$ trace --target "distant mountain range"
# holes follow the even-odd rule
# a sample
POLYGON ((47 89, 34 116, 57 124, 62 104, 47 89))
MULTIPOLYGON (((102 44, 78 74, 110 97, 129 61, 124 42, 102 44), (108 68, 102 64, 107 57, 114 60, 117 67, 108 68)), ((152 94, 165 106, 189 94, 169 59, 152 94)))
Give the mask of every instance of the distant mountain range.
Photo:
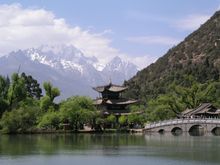
POLYGON ((167 92, 168 86, 172 84, 172 83, 181 84, 187 83, 184 78, 186 75, 190 75, 194 77, 198 82, 203 83, 210 81, 217 81, 220 77, 220 11, 218 11, 205 23, 197 30, 185 38, 185 40, 176 46, 170 49, 164 56, 160 58, 154 63, 145 68, 128 81, 124 83, 130 87, 127 92, 127 95, 144 100, 146 101, 159 95, 167 92))
POLYGON ((99 60, 95 57, 87 57, 79 50, 73 46, 59 45, 49 46, 45 45, 38 48, 33 48, 12 52, 0 58, 0 75, 10 75, 14 72, 17 72, 20 65, 20 72, 24 72, 31 75, 41 83, 45 81, 51 81, 53 85, 61 89, 62 96, 59 98, 65 98, 74 95, 85 95, 94 97, 98 95, 96 92, 92 90, 92 86, 102 85, 110 82, 111 81, 114 83, 121 84, 136 74, 137 70, 137 66, 127 61, 123 61, 120 57, 114 57, 110 62, 105 65, 99 62, 99 60))

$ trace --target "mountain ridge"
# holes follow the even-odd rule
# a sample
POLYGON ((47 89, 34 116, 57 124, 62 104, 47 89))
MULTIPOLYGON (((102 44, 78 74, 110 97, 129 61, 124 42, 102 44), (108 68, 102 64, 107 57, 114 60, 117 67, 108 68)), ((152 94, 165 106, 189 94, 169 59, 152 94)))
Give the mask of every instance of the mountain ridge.
POLYGON ((166 93, 167 88, 170 84, 174 83, 181 84, 186 83, 184 80, 184 75, 192 75, 198 82, 204 83, 207 81, 219 79, 220 67, 220 11, 217 11, 207 22, 200 26, 200 28, 192 33, 176 46, 172 48, 163 56, 159 58, 156 62, 152 64, 140 71, 133 77, 129 80, 124 83, 129 86, 129 91, 128 89, 127 95, 144 100, 149 100, 149 99, 157 97, 158 95, 166 93))
POLYGON ((72 95, 85 95, 94 97, 97 96, 96 92, 92 90, 92 86, 101 85, 108 83, 110 78, 111 78, 114 83, 122 84, 126 78, 127 80, 137 72, 137 66, 128 62, 123 61, 120 57, 115 57, 105 65, 101 72, 96 66, 101 65, 96 57, 87 57, 79 50, 73 46, 68 46, 62 45, 60 46, 56 46, 54 51, 52 46, 42 46, 38 48, 32 48, 24 50, 20 50, 12 52, 7 55, 0 58, 0 68, 1 66, 0 75, 10 75, 18 70, 21 65, 20 72, 24 72, 30 74, 42 83, 44 81, 50 81, 56 86, 61 89, 62 98, 66 98, 72 95), (129 74, 124 74, 124 70, 130 70, 129 74), (116 65, 114 64, 116 59, 120 60, 116 65), (116 67, 119 70, 115 70, 116 67))

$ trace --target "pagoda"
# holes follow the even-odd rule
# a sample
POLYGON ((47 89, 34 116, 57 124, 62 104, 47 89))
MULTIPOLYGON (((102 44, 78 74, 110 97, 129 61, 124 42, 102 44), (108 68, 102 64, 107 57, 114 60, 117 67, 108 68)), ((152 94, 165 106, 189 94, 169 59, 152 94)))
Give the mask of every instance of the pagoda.
POLYGON ((95 87, 93 89, 98 92, 99 92, 99 99, 98 97, 95 101, 94 99, 94 105, 95 105, 100 109, 102 110, 104 115, 114 114, 116 116, 124 115, 128 115, 129 113, 127 106, 133 104, 137 102, 137 100, 135 100, 123 98, 122 92, 124 92, 128 87, 116 85, 109 83, 108 85, 95 87))

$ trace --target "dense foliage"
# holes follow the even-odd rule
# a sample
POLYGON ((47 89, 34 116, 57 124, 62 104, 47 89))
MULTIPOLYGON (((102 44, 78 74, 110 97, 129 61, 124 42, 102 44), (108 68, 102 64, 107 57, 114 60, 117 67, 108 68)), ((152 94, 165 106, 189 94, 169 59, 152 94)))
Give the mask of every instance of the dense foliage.
POLYGON ((197 30, 184 39, 184 41, 170 49, 164 56, 160 58, 154 63, 139 72, 131 79, 123 83, 128 86, 127 96, 139 99, 143 105, 145 105, 146 120, 149 121, 162 120, 177 117, 181 114, 182 111, 188 108, 193 109, 202 103, 209 102, 220 108, 220 44, 219 40, 220 34, 220 28, 219 24, 220 20, 220 12, 218 11, 204 24, 197 30))
POLYGON ((181 112, 187 109, 193 109, 200 105, 201 103, 205 103, 209 102, 218 107, 220 107, 220 81, 211 81, 204 83, 199 83, 196 81, 190 76, 188 76, 187 80, 188 83, 184 85, 179 85, 173 84, 168 87, 167 92, 166 94, 162 94, 160 95, 156 98, 149 101, 148 102, 147 111, 146 109, 147 116, 147 121, 163 120, 176 117, 181 117, 181 112))
POLYGON ((90 98, 82 96, 74 96, 62 101, 59 103, 55 103, 54 101, 56 97, 60 96, 60 90, 52 85, 50 82, 44 82, 43 86, 45 93, 44 97, 42 94, 42 90, 39 83, 31 75, 27 75, 24 73, 20 74, 14 73, 11 78, 0 76, 0 124, 2 132, 7 133, 18 133, 42 131, 70 130, 77 131, 84 128, 86 126, 96 130, 100 130, 108 128, 118 128, 124 126, 128 126, 129 121, 133 123, 137 121, 129 119, 123 115, 118 122, 115 115, 104 116, 97 110, 93 104, 93 102, 90 98))
POLYGON ((78 129, 83 127, 83 124, 93 124, 93 121, 96 117, 98 115, 96 111, 95 112, 95 108, 93 105, 92 100, 86 97, 82 97, 76 96, 77 97, 73 97, 69 98, 61 103, 60 108, 60 113, 61 119, 63 123, 69 123, 72 128, 73 126, 74 130, 78 130, 78 129))
MULTIPOLYGON (((93 101, 88 97, 82 96, 74 96, 62 101, 59 104, 54 102, 55 98, 60 95, 60 91, 49 82, 45 82, 43 85, 45 92, 44 96, 40 94, 35 95, 26 83, 24 76, 25 75, 13 74, 10 80, 6 77, 0 77, 0 89, 2 89, 0 94, 1 104, 1 116, 0 125, 3 133, 17 133, 41 131, 69 130, 76 131, 81 130, 87 127, 96 130, 104 130, 107 128, 115 128, 124 130, 130 128, 143 128, 145 122, 149 122, 168 119, 172 118, 181 117, 181 112, 188 108, 189 109, 193 109, 202 103, 209 102, 220 108, 220 81, 208 81, 204 83, 200 83, 192 76, 184 76, 184 83, 180 85, 174 82, 167 87, 167 92, 159 95, 156 98, 148 100, 147 104, 130 106, 130 114, 126 115, 116 116, 112 114, 107 116, 105 115, 93 105, 93 101)), ((42 91, 39 85, 37 85, 38 91, 42 91)))
POLYGON ((28 98, 19 103, 20 104, 16 107, 18 108, 13 108, 13 109, 9 111, 5 111, 3 115, 2 114, 1 122, 0 122, 3 132, 8 133, 13 133, 29 131, 34 128, 35 124, 36 126, 38 115, 39 117, 40 110, 38 104, 35 100, 28 98))

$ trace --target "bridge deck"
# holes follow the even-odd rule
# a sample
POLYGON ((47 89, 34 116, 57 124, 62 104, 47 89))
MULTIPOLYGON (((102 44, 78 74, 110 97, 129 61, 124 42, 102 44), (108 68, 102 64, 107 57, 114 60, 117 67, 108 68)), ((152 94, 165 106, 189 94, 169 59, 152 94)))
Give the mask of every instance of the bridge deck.
POLYGON ((192 119, 189 118, 185 119, 178 119, 168 120, 157 122, 151 123, 146 125, 144 129, 146 130, 160 127, 176 125, 187 124, 220 124, 220 119, 192 119))

